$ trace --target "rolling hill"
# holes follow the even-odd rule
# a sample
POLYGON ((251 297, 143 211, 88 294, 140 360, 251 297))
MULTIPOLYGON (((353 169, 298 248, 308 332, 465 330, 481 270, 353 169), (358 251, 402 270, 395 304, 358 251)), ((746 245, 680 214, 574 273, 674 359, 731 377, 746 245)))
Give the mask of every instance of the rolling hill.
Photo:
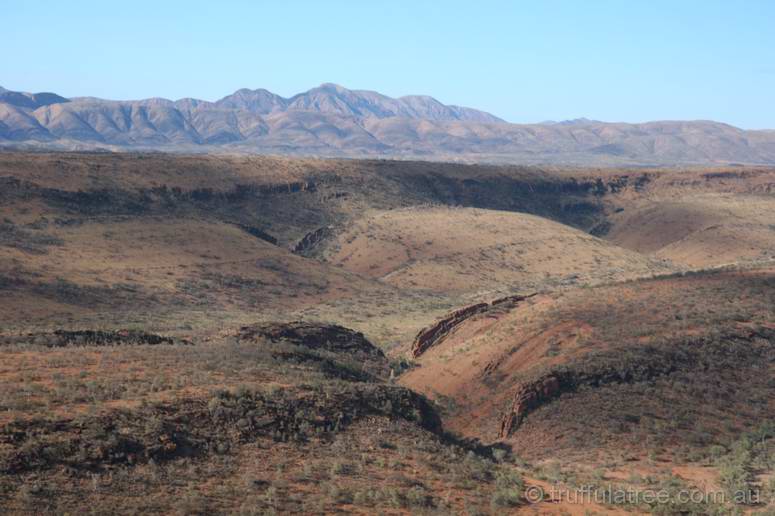
POLYGON ((520 291, 604 281, 613 281, 671 271, 671 265, 612 245, 583 232, 543 218, 527 214, 470 208, 429 208, 425 207, 379 212, 354 221, 335 237, 328 240, 319 254, 324 260, 347 270, 405 289, 421 289, 444 292, 494 292, 500 289, 516 289, 520 291))
POLYGON ((750 260, 761 260, 775 257, 775 217, 771 197, 718 194, 679 200, 654 199, 610 217, 611 228, 605 238, 623 247, 696 267, 719 265, 750 260), (670 232, 663 231, 665 227, 672 227, 670 232))

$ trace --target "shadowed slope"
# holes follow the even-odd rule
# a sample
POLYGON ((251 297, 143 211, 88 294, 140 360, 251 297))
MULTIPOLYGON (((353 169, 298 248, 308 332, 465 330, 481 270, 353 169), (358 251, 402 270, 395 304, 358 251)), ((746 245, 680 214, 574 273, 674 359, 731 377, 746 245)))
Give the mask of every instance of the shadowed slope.
POLYGON ((607 240, 626 248, 696 267, 719 265, 742 261, 765 260, 775 258, 775 201, 771 196, 718 194, 688 197, 680 200, 663 199, 646 200, 610 217, 611 230, 604 236, 607 240))

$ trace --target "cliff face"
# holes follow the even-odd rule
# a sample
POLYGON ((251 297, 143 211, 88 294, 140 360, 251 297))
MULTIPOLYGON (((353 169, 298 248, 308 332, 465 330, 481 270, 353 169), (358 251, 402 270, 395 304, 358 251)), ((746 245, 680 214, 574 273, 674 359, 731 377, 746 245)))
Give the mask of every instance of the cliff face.
POLYGON ((520 425, 523 419, 528 413, 552 398, 558 395, 561 391, 561 387, 560 380, 555 376, 547 376, 536 381, 520 386, 515 393, 514 399, 510 408, 502 418, 501 423, 499 437, 506 438, 520 425))
POLYGON ((326 239, 333 234, 333 227, 329 226, 324 226, 308 233, 300 240, 296 244, 290 247, 293 253, 308 256, 314 253, 315 248, 326 239))
POLYGON ((476 315, 485 313, 493 309, 500 309, 513 307, 521 301, 530 297, 535 294, 525 296, 515 295, 501 298, 488 302, 475 304, 454 311, 432 325, 421 330, 416 337, 411 348, 412 357, 417 358, 430 348, 437 345, 443 341, 455 328, 468 319, 476 315))
POLYGON ((518 429, 528 414, 566 393, 573 393, 583 388, 598 388, 609 385, 620 385, 647 382, 677 374, 702 374, 711 376, 733 368, 737 363, 770 363, 775 357, 775 330, 766 326, 758 326, 753 328, 741 328, 710 337, 685 337, 639 348, 634 345, 626 345, 585 356, 572 365, 558 367, 533 380, 523 382, 517 386, 510 405, 501 418, 499 438, 507 438, 518 429))
POLYGON ((440 343, 457 326, 467 319, 475 315, 486 311, 489 306, 487 303, 479 303, 456 310, 436 323, 420 331, 412 344, 411 352, 413 357, 417 358, 431 347, 440 343))

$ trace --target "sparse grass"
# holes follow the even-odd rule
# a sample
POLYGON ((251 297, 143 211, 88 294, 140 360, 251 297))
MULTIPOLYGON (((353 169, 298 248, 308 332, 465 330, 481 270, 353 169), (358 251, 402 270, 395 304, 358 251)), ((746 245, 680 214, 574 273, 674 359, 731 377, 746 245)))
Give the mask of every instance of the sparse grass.
MULTIPOLYGON (((0 474, 0 509, 10 513, 76 512, 100 506, 121 513, 273 513, 390 512, 487 514, 517 510, 525 483, 535 476, 570 485, 620 483, 676 490, 692 484, 676 476, 708 471, 728 491, 761 487, 772 492, 772 443, 756 425, 772 414, 772 373, 762 337, 751 338, 749 350, 730 345, 711 362, 693 356, 696 365, 653 376, 638 369, 663 356, 647 346, 675 347, 694 341, 718 348, 721 336, 771 325, 773 314, 771 200, 753 192, 771 181, 772 171, 751 169, 715 180, 705 171, 558 170, 380 161, 304 160, 251 157, 23 154, 0 154, 2 174, 0 241, 0 323, 16 344, 0 347, 0 452, 5 466, 32 468, 24 474, 0 474), (298 319, 338 322, 361 331, 391 353, 371 384, 353 359, 282 343, 230 341, 235 328, 258 321, 298 319), (531 412, 511 442, 530 463, 512 456, 502 444, 495 448, 430 432, 427 408, 399 385, 416 385, 435 397, 448 426, 491 442, 518 383, 562 367, 571 369, 580 387, 531 412), (688 213, 712 239, 713 252, 693 235, 656 258, 627 251, 558 222, 618 240, 626 217, 654 201, 668 219, 677 213, 666 199, 683 198, 688 213), (456 307, 533 289, 545 293, 516 310, 497 312, 466 336, 412 364, 400 356, 418 330, 456 307), (192 339, 196 345, 50 348, 37 337, 15 339, 30 332, 127 328, 192 339), (308 233, 330 225, 334 229, 309 260, 286 251, 308 233), (664 256, 713 270, 689 271, 658 259, 664 256), (734 215, 737 225, 715 229, 705 222, 734 215), (719 267, 721 259, 746 263, 719 267)), ((624 509, 713 512, 708 505, 651 507, 638 503, 624 509)), ((676 236, 671 221, 657 237, 676 236)))

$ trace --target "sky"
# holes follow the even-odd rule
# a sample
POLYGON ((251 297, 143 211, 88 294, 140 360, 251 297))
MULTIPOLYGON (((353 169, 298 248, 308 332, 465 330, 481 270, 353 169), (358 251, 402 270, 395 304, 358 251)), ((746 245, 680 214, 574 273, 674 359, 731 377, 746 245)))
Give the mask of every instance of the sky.
POLYGON ((638 1, 469 1, 227 1, 30 1, 0 0, 4 50, 0 59, 0 86, 19 91, 52 91, 65 96, 93 96, 115 99, 194 97, 213 101, 241 88, 264 88, 287 97, 329 81, 349 88, 375 90, 388 95, 428 94, 443 102, 483 109, 517 124, 578 118, 628 122, 711 119, 750 129, 775 128, 775 0, 718 1, 664 0, 638 1))

